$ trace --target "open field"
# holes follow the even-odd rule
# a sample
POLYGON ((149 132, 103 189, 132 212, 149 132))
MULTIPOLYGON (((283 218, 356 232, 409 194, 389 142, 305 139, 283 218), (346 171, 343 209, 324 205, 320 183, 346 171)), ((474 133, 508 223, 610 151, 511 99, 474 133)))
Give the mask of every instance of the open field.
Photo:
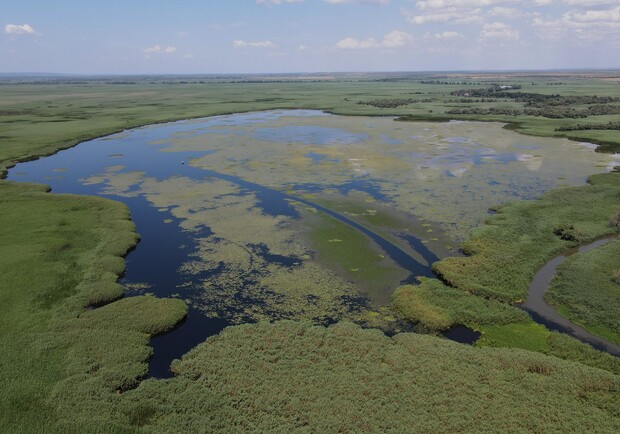
MULTIPOLYGON (((470 348, 430 336, 399 334, 393 338, 346 323, 327 328, 286 321, 232 327, 201 345, 172 366, 176 376, 168 380, 146 379, 150 337, 172 328, 188 313, 183 301, 143 296, 121 299, 124 289, 115 282, 125 269, 122 256, 139 240, 126 208, 119 203, 92 197, 49 194, 44 187, 0 181, 0 267, 3 271, 0 286, 0 430, 11 432, 143 432, 271 430, 328 431, 344 430, 399 431, 414 426, 426 431, 578 431, 617 432, 620 428, 620 360, 536 324, 510 303, 522 299, 535 269, 563 249, 617 231, 608 218, 620 209, 620 173, 591 176, 591 186, 554 190, 541 199, 502 206, 463 246, 470 257, 443 260, 434 266, 446 284, 433 279, 397 290, 394 302, 396 313, 433 331, 463 323, 484 333, 478 345, 503 348, 470 348)), ((619 121, 620 114, 591 114, 619 106, 617 73, 586 74, 426 75, 287 77, 70 79, 22 83, 0 80, 0 169, 74 145, 86 139, 145 124, 226 113, 281 108, 314 108, 349 115, 398 115, 410 120, 466 119, 509 122, 516 131, 543 136, 567 136, 604 143, 606 152, 619 148, 617 131, 604 129, 557 131, 575 124, 600 125, 619 121), (471 97, 454 94, 471 88, 488 89, 497 84, 521 87, 518 92, 574 97, 567 112, 568 99, 531 106, 531 95, 521 100, 504 96, 471 97), (550 105, 564 116, 590 113, 584 118, 550 118, 550 105), (472 111, 466 114, 445 114, 455 109, 472 111), (613 98, 603 102, 592 96, 613 98)), ((317 245, 328 243, 340 266, 353 274, 357 265, 333 240, 346 239, 352 246, 365 244, 336 222, 310 236, 317 245)), ((587 260, 574 259, 581 275, 591 274, 596 262, 606 264, 595 280, 613 277, 615 255, 604 250, 587 260)), ((590 315, 594 328, 615 329, 595 314, 590 315)), ((383 215, 355 217, 380 226, 383 215)), ((195 225, 188 205, 175 210, 188 215, 187 226, 195 225)), ((303 287, 311 276, 298 277, 303 287)), ((578 293, 570 302, 581 304, 578 293)))

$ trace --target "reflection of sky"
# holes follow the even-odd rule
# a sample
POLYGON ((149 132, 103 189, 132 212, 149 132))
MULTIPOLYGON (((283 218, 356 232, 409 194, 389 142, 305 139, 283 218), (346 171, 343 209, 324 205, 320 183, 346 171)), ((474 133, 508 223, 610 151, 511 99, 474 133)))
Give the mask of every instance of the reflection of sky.
POLYGON ((332 162, 337 163, 341 160, 335 158, 331 158, 327 155, 313 152, 309 152, 305 154, 305 156, 312 159, 313 163, 317 164, 321 162, 332 162))
POLYGON ((170 135, 174 137, 190 138, 198 136, 205 133, 230 134, 242 134, 237 131, 226 128, 233 127, 253 125, 273 121, 285 116, 306 117, 316 117, 331 116, 330 114, 316 110, 276 110, 272 111, 241 113, 180 121, 171 123, 151 125, 143 128, 155 129, 160 131, 163 129, 171 129, 171 126, 177 131, 170 135))
POLYGON ((365 134, 358 134, 337 128, 314 126, 285 126, 274 128, 258 128, 255 130, 254 137, 263 140, 282 142, 299 142, 310 145, 312 144, 329 145, 342 145, 358 143, 368 140, 369 136, 365 134))
POLYGON ((380 137, 381 143, 385 144, 396 145, 402 144, 403 142, 402 140, 396 139, 386 134, 381 134, 380 137))
POLYGON ((420 163, 426 168, 439 169, 449 176, 461 177, 471 166, 478 166, 484 163, 494 162, 505 164, 517 161, 524 161, 524 154, 519 154, 511 152, 498 153, 492 149, 488 148, 476 148, 469 146, 460 146, 454 143, 465 143, 469 140, 465 138, 456 138, 450 144, 441 146, 442 154, 435 156, 421 152, 411 152, 408 156, 410 159, 420 163))

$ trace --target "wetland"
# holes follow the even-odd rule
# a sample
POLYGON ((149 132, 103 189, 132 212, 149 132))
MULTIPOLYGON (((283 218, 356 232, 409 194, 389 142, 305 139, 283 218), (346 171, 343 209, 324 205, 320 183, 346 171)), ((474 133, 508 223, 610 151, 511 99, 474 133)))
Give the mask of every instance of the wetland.
POLYGON ((127 258, 127 270, 121 281, 130 296, 150 294, 183 299, 191 308, 181 332, 154 337, 155 356, 151 361, 151 376, 169 377, 168 363, 228 325, 267 320, 296 319, 325 325, 344 320, 396 333, 402 326, 389 307, 393 291, 401 284, 417 283, 419 277, 432 277, 431 264, 443 258, 460 254, 457 247, 471 229, 481 224, 495 205, 519 199, 532 199, 553 188, 583 184, 590 173, 606 172, 619 163, 617 155, 595 153, 592 146, 563 139, 527 137, 504 129, 501 124, 474 122, 422 123, 396 122, 390 117, 337 116, 314 110, 280 110, 218 116, 143 127, 89 141, 50 157, 18 165, 9 173, 9 180, 47 183, 55 193, 74 193, 103 196, 126 203, 141 236, 141 243, 127 258))

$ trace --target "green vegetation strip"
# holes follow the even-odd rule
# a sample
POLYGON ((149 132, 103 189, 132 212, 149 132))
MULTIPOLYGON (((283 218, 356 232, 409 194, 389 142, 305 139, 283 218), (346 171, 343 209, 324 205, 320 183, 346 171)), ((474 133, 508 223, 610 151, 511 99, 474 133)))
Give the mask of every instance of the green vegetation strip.
MULTIPOLYGON (((71 396, 78 400, 93 399, 101 393, 115 393, 135 386, 139 378, 146 375, 147 361, 152 351, 148 344, 151 335, 168 330, 186 314, 186 306, 179 300, 160 300, 153 297, 138 297, 120 300, 90 311, 87 306, 97 303, 109 302, 122 296, 123 288, 115 282, 124 269, 123 256, 138 240, 125 205, 99 198, 48 194, 46 186, 0 182, 0 262, 3 271, 0 286, 0 429, 4 432, 61 432, 60 425, 66 405, 65 398, 71 396)), ((81 432, 105 429, 105 423, 100 424, 95 414, 81 432)))
POLYGON ((447 329, 456 324, 461 324, 471 327, 488 324, 492 325, 528 322, 529 316, 523 311, 515 307, 491 299, 487 300, 456 288, 449 287, 435 279, 422 278, 422 282, 418 285, 407 285, 399 287, 393 295, 393 308, 402 317, 419 322, 431 331, 447 329))
POLYGON ((616 240, 585 253, 576 254, 567 258, 565 262, 559 266, 558 272, 547 293, 546 298, 550 304, 558 309, 560 313, 593 333, 620 344, 620 241, 616 240))

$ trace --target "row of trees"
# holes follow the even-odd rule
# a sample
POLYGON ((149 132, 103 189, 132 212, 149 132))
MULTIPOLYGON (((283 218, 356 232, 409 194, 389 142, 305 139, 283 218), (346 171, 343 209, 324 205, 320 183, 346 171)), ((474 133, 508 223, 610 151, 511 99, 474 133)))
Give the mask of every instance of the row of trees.
MULTIPOLYGON (((571 107, 557 106, 546 106, 522 109, 498 107, 484 108, 459 108, 446 111, 446 114, 463 115, 497 115, 518 116, 522 115, 531 116, 538 116, 553 119, 569 119, 586 118, 590 116, 613 115, 620 114, 620 106, 616 105, 594 105, 583 109, 576 109, 571 107)), ((567 131, 583 129, 619 129, 614 127, 609 127, 611 122, 604 127, 596 128, 590 128, 585 125, 581 128, 577 126, 571 127, 563 127, 571 129, 563 130, 558 129, 558 131, 567 131)))

